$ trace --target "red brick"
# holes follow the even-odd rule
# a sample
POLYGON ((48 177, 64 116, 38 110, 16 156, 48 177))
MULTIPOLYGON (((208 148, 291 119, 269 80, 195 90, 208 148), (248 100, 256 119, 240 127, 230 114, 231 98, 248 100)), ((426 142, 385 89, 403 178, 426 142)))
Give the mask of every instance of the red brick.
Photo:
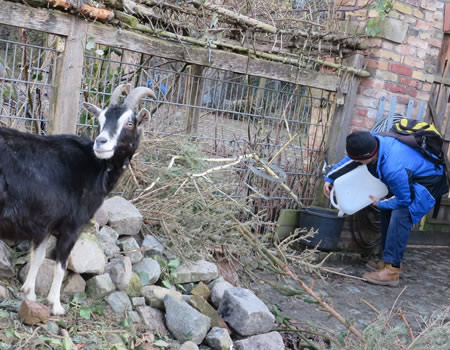
POLYGON ((355 113, 357 116, 366 117, 367 117, 368 113, 368 109, 366 108, 362 108, 358 107, 355 109, 355 113))
POLYGON ((397 103, 400 105, 407 105, 409 102, 411 98, 406 96, 397 96, 397 103))
POLYGON ((412 37, 412 36, 407 39, 408 43, 416 47, 418 47, 423 49, 427 49, 428 47, 428 42, 424 40, 420 39, 416 37, 412 37))
POLYGON ((427 84, 423 84, 422 90, 426 92, 430 92, 432 88, 432 84, 426 83, 427 84))
POLYGON ((405 77, 401 77, 403 78, 400 78, 400 84, 405 85, 416 88, 421 88, 421 83, 419 81, 411 79, 405 77))
POLYGON ((416 97, 417 95, 417 90, 414 88, 409 88, 408 91, 408 95, 413 96, 411 97, 416 97))
POLYGON ((411 67, 399 64, 392 64, 391 67, 391 71, 395 73, 403 75, 412 76, 413 69, 411 67))
POLYGON ((421 4, 421 8, 423 8, 430 11, 436 11, 436 5, 437 7, 436 0, 422 0, 421 4))
POLYGON ((367 79, 362 79, 360 83, 361 86, 374 88, 378 89, 382 89, 384 86, 384 82, 383 80, 369 79, 365 78, 367 79))
POLYGON ((414 6, 419 6, 420 4, 420 0, 407 0, 406 2, 414 6))
POLYGON ((416 25, 416 29, 422 29, 426 31, 430 31, 433 27, 433 23, 429 22, 421 21, 423 20, 418 20, 416 25))
POLYGON ((421 69, 423 69, 425 65, 423 60, 419 60, 408 56, 405 56, 404 59, 404 64, 421 69))
POLYGON ((426 58, 428 54, 428 50, 419 49, 418 47, 416 54, 417 58, 422 59, 422 60, 426 58))
POLYGON ((374 68, 384 70, 388 70, 389 66, 389 64, 387 61, 383 61, 372 59, 368 59, 367 62, 367 67, 370 68, 374 68))
POLYGON ((408 88, 404 86, 396 84, 390 83, 391 82, 386 82, 385 85, 385 89, 391 92, 395 93, 406 94, 408 90, 408 88))
POLYGON ((418 91, 417 94, 416 99, 426 101, 428 101, 430 97, 430 93, 428 92, 418 91))
POLYGON ((450 3, 446 3, 445 5, 444 16, 444 24, 443 29, 445 33, 450 33, 450 3))
POLYGON ((384 41, 382 44, 382 48, 390 50, 392 50, 394 46, 392 43, 384 41))
POLYGON ((409 45, 397 45, 395 48, 396 51, 404 55, 415 55, 417 49, 416 48, 409 45))
POLYGON ((353 118, 351 123, 352 127, 353 128, 361 130, 368 130, 373 122, 370 119, 366 118, 354 117, 356 118, 353 118))
POLYGON ((436 47, 441 48, 442 44, 442 40, 436 39, 428 39, 428 43, 432 46, 436 47))

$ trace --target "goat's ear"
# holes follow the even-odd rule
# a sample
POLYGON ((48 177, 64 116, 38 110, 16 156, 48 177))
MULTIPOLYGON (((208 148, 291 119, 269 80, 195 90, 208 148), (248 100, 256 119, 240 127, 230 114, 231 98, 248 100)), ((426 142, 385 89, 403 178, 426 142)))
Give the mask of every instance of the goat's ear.
POLYGON ((150 112, 146 109, 144 108, 140 110, 136 117, 137 122, 137 126, 142 126, 143 123, 149 120, 150 120, 150 112))
POLYGON ((101 113, 102 111, 101 109, 94 105, 86 102, 83 103, 83 108, 87 110, 90 114, 97 118, 101 113))

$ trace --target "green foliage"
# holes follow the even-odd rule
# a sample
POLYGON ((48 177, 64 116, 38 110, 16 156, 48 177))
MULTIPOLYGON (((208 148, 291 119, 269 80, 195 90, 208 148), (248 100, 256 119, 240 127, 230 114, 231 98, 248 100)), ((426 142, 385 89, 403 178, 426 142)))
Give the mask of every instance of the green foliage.
POLYGON ((104 304, 100 302, 97 302, 93 304, 87 304, 87 296, 83 293, 75 293, 71 302, 70 305, 75 312, 78 312, 80 317, 87 320, 91 319, 91 316, 94 314, 101 316, 104 314, 104 304))
POLYGON ((161 349, 166 349, 170 344, 163 340, 158 340, 154 342, 153 345, 161 349))
POLYGON ((287 316, 282 314, 277 305, 273 305, 272 312, 272 313, 281 324, 288 324, 290 320, 291 319, 287 316))
POLYGON ((366 29, 366 33, 370 36, 374 37, 379 34, 381 30, 378 24, 385 19, 387 14, 393 7, 393 0, 374 0, 374 2, 368 7, 376 10, 378 14, 377 17, 370 19, 367 23, 366 29))
MULTIPOLYGON (((181 263, 179 258, 174 259, 170 259, 168 263, 164 262, 161 258, 159 262, 162 270, 161 279, 161 284, 166 288, 171 289, 174 285, 174 280, 175 280, 177 276, 176 271, 177 267, 181 264, 181 263)), ((183 289, 182 286, 178 285, 177 284, 177 288, 182 289, 183 289)))

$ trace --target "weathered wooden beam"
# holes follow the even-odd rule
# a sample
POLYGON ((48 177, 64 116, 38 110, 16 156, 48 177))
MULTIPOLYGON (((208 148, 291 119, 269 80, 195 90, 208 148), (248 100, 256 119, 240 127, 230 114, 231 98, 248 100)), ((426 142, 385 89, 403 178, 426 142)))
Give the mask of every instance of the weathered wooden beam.
POLYGON ((57 35, 68 36, 73 15, 62 13, 61 11, 48 9, 35 8, 16 3, 2 1, 0 0, 0 23, 12 26, 21 27, 29 29, 41 31, 57 35))
POLYGON ((237 73, 245 74, 283 81, 336 92, 339 81, 338 76, 321 74, 319 72, 305 71, 291 65, 255 58, 221 50, 193 46, 174 41, 164 40, 125 30, 114 30, 109 26, 99 23, 89 23, 89 35, 95 38, 97 43, 143 53, 203 66, 231 71, 237 73))
POLYGON ((202 76, 204 67, 197 65, 191 65, 191 75, 190 79, 189 88, 190 96, 187 96, 188 102, 190 106, 187 111, 186 122, 186 132, 194 136, 199 134, 198 133, 200 117, 200 108, 197 107, 201 105, 203 84, 203 80, 202 76))
POLYGON ((72 134, 76 133, 76 128, 80 103, 80 95, 84 57, 84 51, 88 26, 87 22, 72 15, 67 39, 60 39, 65 41, 65 47, 63 52, 58 54, 56 68, 56 72, 53 83, 53 88, 49 122, 49 132, 52 134, 65 133, 72 134))
MULTIPOLYGON (((334 164, 342 158, 345 154, 345 147, 346 137, 350 130, 351 120, 352 120, 355 101, 360 80, 360 78, 351 75, 351 73, 345 73, 342 79, 344 81, 348 81, 348 91, 344 103, 337 106, 336 111, 333 117, 332 124, 330 128, 330 135, 328 141, 328 147, 327 154, 329 163, 334 164)), ((357 69, 361 69, 365 57, 360 53, 346 59, 345 64, 356 68, 357 69)))
MULTIPOLYGON (((292 65, 256 58, 222 50, 195 46, 173 40, 163 40, 153 36, 148 36, 130 31, 99 23, 89 23, 88 34, 93 37, 97 43, 152 55, 156 55, 166 58, 218 69, 283 81, 336 92, 340 80, 337 76, 323 74, 307 70, 303 71, 300 67, 296 67, 292 65)), ((71 19, 75 16, 53 10, 37 8, 33 8, 19 4, 0 0, 0 23, 20 27, 47 32, 52 34, 65 36, 69 35, 71 19)))
POLYGON ((443 85, 450 86, 450 78, 444 78, 438 75, 435 75, 434 77, 434 81, 435 83, 439 83, 443 85))

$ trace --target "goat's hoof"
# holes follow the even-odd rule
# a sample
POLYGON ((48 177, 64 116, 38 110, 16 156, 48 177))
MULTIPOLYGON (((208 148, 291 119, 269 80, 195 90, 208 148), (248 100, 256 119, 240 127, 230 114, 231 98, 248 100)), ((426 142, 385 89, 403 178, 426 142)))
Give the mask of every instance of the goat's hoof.
POLYGON ((61 316, 65 314, 65 309, 60 305, 53 305, 52 308, 52 314, 56 316, 61 316))
POLYGON ((21 289, 22 292, 24 293, 25 297, 26 300, 35 301, 36 301, 36 294, 33 292, 32 292, 30 288, 23 286, 21 289))

